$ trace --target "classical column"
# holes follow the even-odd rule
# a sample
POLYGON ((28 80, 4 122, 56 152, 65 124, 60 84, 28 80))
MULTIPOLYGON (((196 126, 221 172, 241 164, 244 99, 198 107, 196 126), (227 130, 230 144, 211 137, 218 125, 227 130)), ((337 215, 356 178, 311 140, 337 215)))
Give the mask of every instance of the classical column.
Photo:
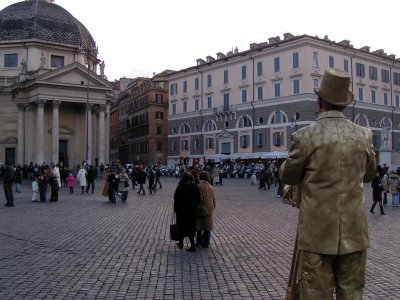
POLYGON ((57 101, 53 100, 53 104, 52 125, 52 158, 51 158, 53 163, 56 164, 59 162, 59 106, 61 103, 61 101, 57 101))
POLYGON ((88 104, 86 110, 87 108, 87 160, 89 164, 92 164, 93 163, 92 158, 92 109, 93 105, 92 104, 88 104))
POLYGON ((105 129, 105 112, 106 108, 105 105, 100 105, 99 118, 99 149, 99 165, 104 164, 105 164, 105 134, 106 136, 105 129))
POLYGON ((24 163, 24 150, 25 146, 24 135, 24 113, 25 105, 23 104, 17 104, 18 110, 18 126, 17 131, 18 129, 17 136, 18 140, 17 151, 18 155, 16 164, 20 164, 23 165, 24 163))
POLYGON ((110 119, 110 105, 108 104, 106 104, 106 117, 105 115, 106 120, 105 137, 105 158, 106 162, 109 162, 110 160, 110 149, 109 145, 110 145, 109 141, 109 137, 110 119))
POLYGON ((35 162, 36 158, 36 149, 34 146, 34 139, 36 135, 36 130, 37 130, 36 126, 32 125, 37 123, 35 123, 34 108, 35 108, 33 104, 29 103, 25 108, 25 122, 24 126, 25 144, 24 157, 24 161, 28 164, 31 162, 35 162))
POLYGON ((37 157, 36 162, 40 165, 44 163, 45 162, 44 155, 44 106, 46 102, 45 100, 38 100, 37 102, 36 100, 37 106, 37 157))

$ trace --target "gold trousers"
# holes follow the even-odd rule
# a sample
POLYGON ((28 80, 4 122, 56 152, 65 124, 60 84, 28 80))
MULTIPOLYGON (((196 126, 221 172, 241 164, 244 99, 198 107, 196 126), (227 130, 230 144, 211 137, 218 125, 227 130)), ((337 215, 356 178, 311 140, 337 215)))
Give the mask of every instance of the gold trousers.
POLYGON ((305 300, 322 300, 333 299, 333 292, 335 288, 337 300, 361 300, 365 283, 366 254, 367 250, 341 255, 327 255, 304 251, 299 251, 299 264, 298 268, 299 292, 299 298, 305 300))

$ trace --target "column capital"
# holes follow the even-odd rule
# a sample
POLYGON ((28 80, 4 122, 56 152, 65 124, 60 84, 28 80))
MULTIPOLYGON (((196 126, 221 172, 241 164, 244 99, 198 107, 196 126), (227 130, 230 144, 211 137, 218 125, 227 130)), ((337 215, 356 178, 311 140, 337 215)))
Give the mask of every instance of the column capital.
POLYGON ((42 107, 43 108, 47 101, 45 100, 37 100, 36 102, 38 107, 42 107))
POLYGON ((17 106, 20 111, 23 111, 25 109, 26 105, 22 103, 18 103, 17 106))
POLYGON ((94 106, 93 104, 88 104, 90 103, 86 104, 86 110, 91 111, 94 106))
POLYGON ((53 107, 54 108, 59 108, 59 107, 62 102, 63 101, 58 100, 54 100, 52 101, 53 107))
POLYGON ((106 112, 106 105, 99 105, 99 108, 101 112, 106 112))

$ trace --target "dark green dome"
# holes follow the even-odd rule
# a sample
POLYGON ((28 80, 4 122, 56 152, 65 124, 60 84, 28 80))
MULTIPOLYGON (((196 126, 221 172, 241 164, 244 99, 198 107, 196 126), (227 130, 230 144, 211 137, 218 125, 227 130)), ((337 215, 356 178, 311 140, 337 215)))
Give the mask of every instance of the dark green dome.
POLYGON ((65 44, 77 46, 81 43, 86 44, 88 42, 93 45, 94 41, 89 32, 84 25, 75 18, 65 9, 58 5, 39 0, 40 1, 25 1, 13 4, 0 11, 0 42, 14 41, 35 40, 65 44))

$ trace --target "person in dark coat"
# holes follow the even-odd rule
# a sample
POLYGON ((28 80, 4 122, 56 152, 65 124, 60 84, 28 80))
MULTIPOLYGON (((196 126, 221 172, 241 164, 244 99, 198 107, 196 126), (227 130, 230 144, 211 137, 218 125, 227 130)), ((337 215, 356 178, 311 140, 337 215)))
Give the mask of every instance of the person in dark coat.
POLYGON ((194 239, 197 227, 196 228, 197 214, 197 207, 200 202, 200 192, 198 187, 193 181, 194 178, 192 174, 188 172, 182 173, 182 175, 174 194, 174 210, 176 214, 176 218, 177 224, 180 230, 182 235, 180 240, 177 245, 179 248, 183 248, 183 241, 185 237, 189 237, 190 243, 190 248, 186 249, 187 251, 194 252, 196 251, 196 245, 194 239))
POLYGON ((86 193, 88 193, 91 186, 91 191, 93 195, 94 191, 94 181, 97 175, 97 169, 92 166, 94 165, 90 165, 89 168, 89 170, 87 172, 87 182, 86 193))
POLYGON ((383 190, 384 190, 382 181, 380 176, 379 167, 376 173, 376 175, 371 184, 371 186, 373 190, 373 204, 370 210, 370 213, 374 213, 374 209, 377 203, 379 203, 379 204, 381 215, 385 215, 383 208, 382 201, 382 194, 383 190))
POLYGON ((137 175, 137 181, 139 185, 139 191, 137 193, 140 195, 142 191, 142 195, 145 195, 144 183, 145 185, 146 181, 147 173, 142 169, 144 168, 140 169, 137 175))
POLYGON ((14 205, 14 196, 13 194, 12 185, 15 179, 14 169, 8 161, 5 161, 5 166, 2 172, 3 182, 3 187, 6 200, 6 202, 5 206, 9 207, 13 207, 14 205))
POLYGON ((109 192, 108 190, 109 201, 114 204, 116 204, 116 195, 118 191, 119 182, 119 178, 115 168, 112 168, 111 171, 112 172, 108 175, 107 180, 109 183, 109 192))

